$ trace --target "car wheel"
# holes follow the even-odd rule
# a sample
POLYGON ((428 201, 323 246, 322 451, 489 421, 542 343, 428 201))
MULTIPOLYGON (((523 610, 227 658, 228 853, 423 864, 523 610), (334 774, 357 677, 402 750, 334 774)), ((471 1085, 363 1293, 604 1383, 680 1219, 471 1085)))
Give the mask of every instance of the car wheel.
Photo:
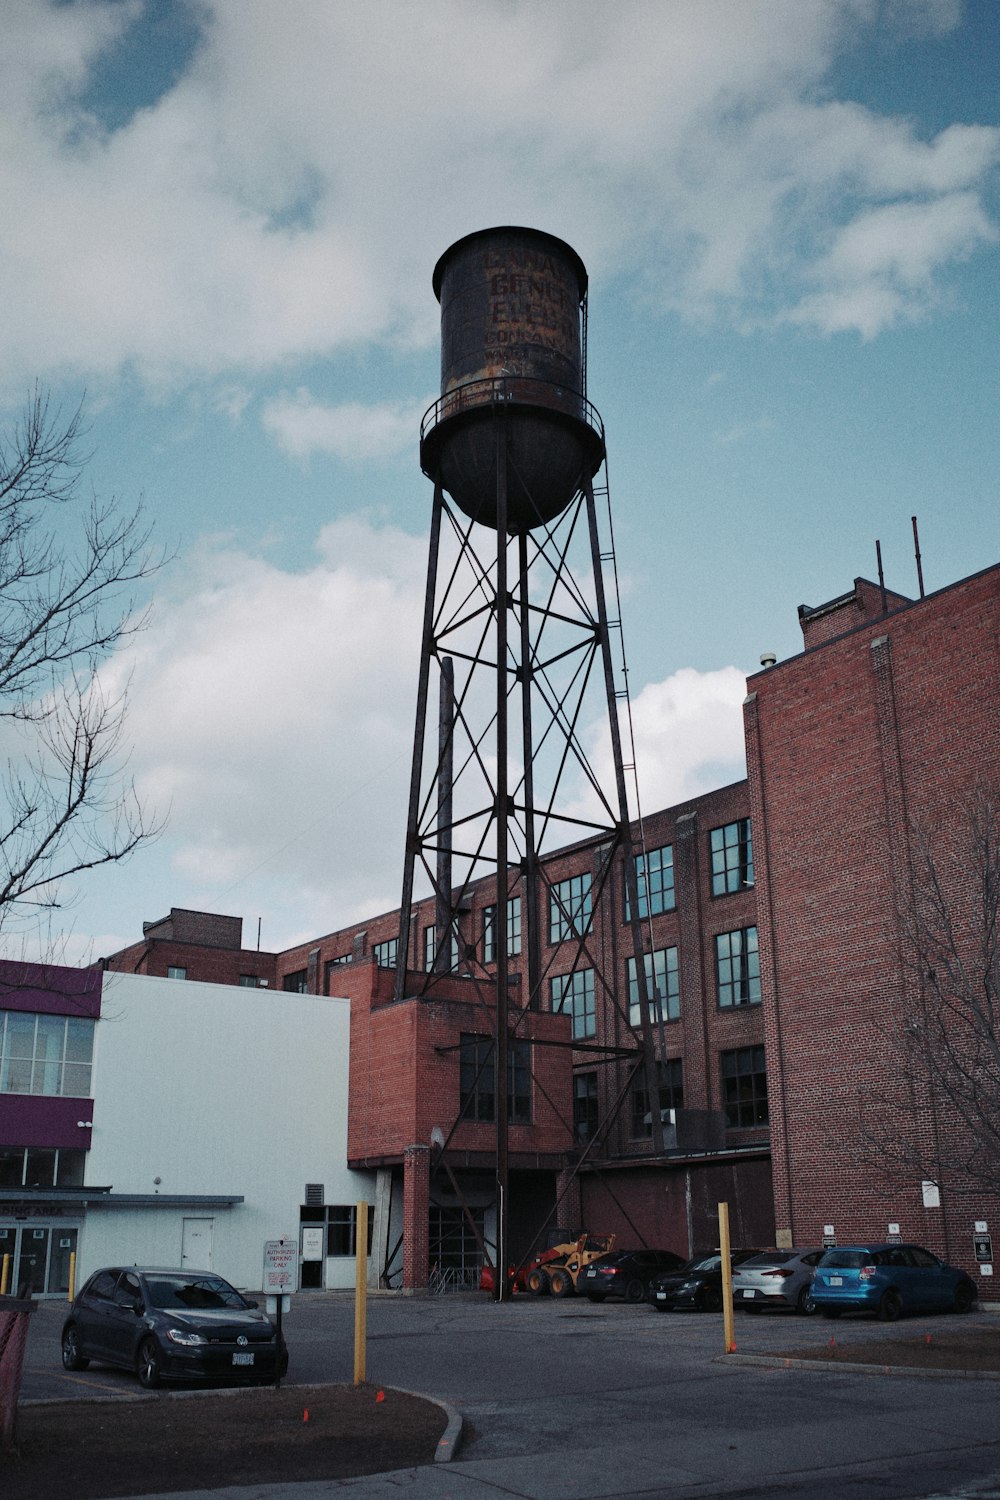
POLYGON ((557 1268, 550 1273, 549 1278, 550 1287, 552 1295, 556 1297, 567 1297, 571 1295, 574 1289, 572 1279, 567 1271, 557 1268))
POLYGON ((640 1279, 636 1278, 632 1278, 626 1284, 624 1292, 624 1300, 628 1303, 638 1303, 644 1300, 645 1292, 643 1285, 640 1279))
POLYGON ((711 1313, 719 1312, 722 1308, 722 1293, 718 1288, 712 1287, 706 1287, 702 1296, 701 1305, 703 1311, 711 1313))
POLYGON ((157 1389, 161 1383, 161 1361, 159 1347, 154 1339, 147 1337, 142 1342, 139 1348, 137 1362, 137 1374, 140 1384, 146 1389, 157 1389))
POLYGON ((953 1307, 955 1312, 959 1314, 967 1314, 971 1309, 975 1300, 975 1294, 972 1288, 965 1284, 960 1284, 955 1290, 953 1307))
POLYGON ((80 1354, 76 1327, 72 1325, 65 1329, 62 1336, 62 1359, 63 1367, 69 1371, 81 1371, 88 1368, 90 1360, 80 1354))
POLYGON ((796 1309, 800 1314, 811 1315, 818 1311, 812 1295, 811 1286, 807 1284, 801 1289, 797 1299, 796 1309))
POLYGON ((898 1320, 903 1310, 902 1300, 898 1292, 891 1287, 884 1292, 878 1306, 877 1313, 879 1320, 890 1322, 898 1320))
POLYGON ((820 1309, 821 1313, 824 1318, 833 1320, 840 1318, 843 1310, 839 1308, 827 1308, 825 1307, 820 1309))
POLYGON ((543 1296, 548 1294, 550 1289, 548 1274, 540 1268, 534 1268, 527 1274, 526 1283, 529 1293, 534 1296, 543 1296))

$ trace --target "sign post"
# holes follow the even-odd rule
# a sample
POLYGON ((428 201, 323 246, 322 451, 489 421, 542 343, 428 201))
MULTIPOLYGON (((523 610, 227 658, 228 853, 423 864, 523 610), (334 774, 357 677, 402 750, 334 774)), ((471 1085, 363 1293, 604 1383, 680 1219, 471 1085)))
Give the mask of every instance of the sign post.
POLYGON ((736 1351, 732 1289, 732 1267, 728 1202, 720 1202, 718 1206, 719 1220, 724 1328, 725 1353, 730 1354, 736 1351))
MULTIPOLYGON (((283 1237, 279 1239, 266 1241, 264 1247, 262 1287, 267 1300, 266 1311, 275 1311, 278 1354, 278 1371, 284 1346, 282 1330, 282 1314, 287 1308, 290 1294, 297 1290, 298 1274, 298 1244, 290 1237, 283 1237)), ((275 1387, 280 1387, 280 1374, 276 1374, 275 1387)))

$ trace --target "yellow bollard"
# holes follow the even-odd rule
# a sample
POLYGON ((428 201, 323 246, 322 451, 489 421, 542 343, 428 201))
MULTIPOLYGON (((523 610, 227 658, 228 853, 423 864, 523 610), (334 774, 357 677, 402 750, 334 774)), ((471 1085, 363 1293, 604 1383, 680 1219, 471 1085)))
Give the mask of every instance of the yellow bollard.
POLYGON ((76 1263, 76 1252, 71 1250, 69 1260, 68 1301, 73 1302, 75 1295, 76 1263))
POLYGON ((364 1384, 366 1374, 366 1313, 367 1291, 368 1227, 368 1202, 359 1202, 356 1206, 356 1259, 355 1314, 354 1385, 364 1384))
POLYGON ((718 1206, 719 1219, 724 1323, 725 1352, 729 1354, 736 1352, 732 1287, 732 1270, 728 1203, 720 1202, 718 1206))
POLYGON ((0 1268, 0 1295, 6 1295, 8 1290, 11 1262, 12 1258, 9 1253, 5 1253, 2 1260, 2 1268, 0 1268))

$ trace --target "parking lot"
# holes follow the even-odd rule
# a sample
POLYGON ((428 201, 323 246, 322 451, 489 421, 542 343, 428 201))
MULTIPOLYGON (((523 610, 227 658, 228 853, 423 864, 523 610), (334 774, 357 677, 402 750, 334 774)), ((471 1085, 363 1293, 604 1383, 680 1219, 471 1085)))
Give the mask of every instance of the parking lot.
MULTIPOLYGON (((368 1307, 367 1376, 372 1382, 432 1395, 460 1409, 468 1426, 454 1472, 524 1495, 688 1496, 731 1493, 866 1497, 967 1493, 962 1487, 1000 1473, 1000 1438, 996 1416, 1000 1381, 796 1367, 783 1361, 797 1350, 868 1345, 874 1339, 931 1338, 989 1329, 1000 1339, 1000 1312, 915 1317, 888 1327, 867 1318, 846 1317, 835 1322, 781 1313, 736 1316, 736 1357, 724 1355, 722 1316, 678 1313, 660 1315, 647 1305, 522 1298, 497 1306, 483 1295, 433 1298, 374 1297, 368 1307), (743 1357, 772 1357, 774 1365, 748 1364, 743 1357)), ((346 1294, 299 1294, 286 1320, 291 1384, 349 1383, 353 1369, 353 1298, 346 1294)), ((58 1336, 66 1305, 43 1304, 33 1317, 22 1392, 24 1399, 160 1399, 139 1393, 134 1377, 97 1367, 75 1375, 61 1370, 58 1336)))

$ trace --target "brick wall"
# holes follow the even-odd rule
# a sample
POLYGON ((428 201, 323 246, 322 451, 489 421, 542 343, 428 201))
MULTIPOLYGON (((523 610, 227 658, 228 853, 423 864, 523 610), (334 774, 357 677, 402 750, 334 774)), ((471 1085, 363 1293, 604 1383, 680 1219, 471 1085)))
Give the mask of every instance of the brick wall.
POLYGON ((997 685, 1000 675, 1000 569, 995 568, 850 631, 751 679, 745 714, 755 848, 768 1068, 772 1091, 772 1134, 776 1225, 801 1243, 818 1240, 829 1223, 840 1241, 887 1234, 889 1226, 972 1268, 972 1219, 1000 1220, 1000 1204, 943 1182, 941 1209, 924 1206, 920 1171, 891 1161, 884 1143, 955 1128, 945 1111, 914 1110, 901 1096, 902 1037, 914 998, 905 930, 915 852, 912 824, 946 829, 985 770, 1000 763, 997 685))

